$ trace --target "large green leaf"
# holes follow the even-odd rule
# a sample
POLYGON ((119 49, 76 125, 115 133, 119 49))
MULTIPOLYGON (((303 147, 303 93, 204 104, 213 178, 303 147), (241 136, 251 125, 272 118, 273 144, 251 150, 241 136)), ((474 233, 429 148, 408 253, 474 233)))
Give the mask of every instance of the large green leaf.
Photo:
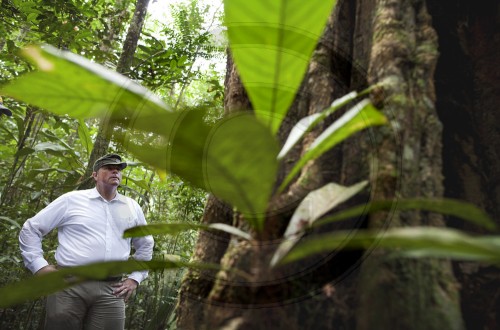
POLYGON ((306 163, 317 158, 338 144, 359 131, 372 126, 385 124, 387 121, 386 117, 381 113, 370 103, 367 98, 357 104, 331 125, 311 144, 306 152, 294 166, 280 186, 279 190, 282 191, 292 180, 299 172, 306 163))
MULTIPOLYGON (((413 231, 409 228, 390 229, 387 236, 382 232, 364 231, 356 232, 356 230, 332 233, 313 238, 299 245, 287 255, 297 241, 287 240, 283 242, 284 247, 279 247, 275 255, 273 266, 279 262, 284 263, 306 257, 312 254, 329 251, 341 247, 366 248, 380 241, 380 247, 405 249, 405 256, 436 256, 477 260, 488 260, 493 261, 496 257, 491 257, 492 244, 497 246, 497 259, 500 259, 500 238, 495 236, 480 238, 470 237, 465 234, 455 231, 432 227, 413 231), (465 238, 465 250, 458 249, 454 251, 455 246, 448 247, 446 241, 452 239, 457 245, 461 238, 465 238), (417 234, 406 242, 405 238, 413 233, 417 234), (443 238, 443 242, 438 241, 443 238)), ((333 215, 311 223, 310 226, 314 227, 382 211, 397 211, 420 210, 455 216, 488 229, 497 229, 495 222, 483 211, 471 204, 461 201, 449 199, 404 199, 395 201, 375 201, 339 212, 333 215)), ((295 237, 301 238, 309 226, 305 225, 295 230, 295 237)))
POLYGON ((59 114, 66 114, 78 118, 94 116, 107 117, 111 123, 123 128, 114 135, 124 147, 142 161, 160 169, 173 172, 195 185, 205 189, 234 206, 257 228, 261 228, 266 208, 273 186, 277 169, 277 142, 267 128, 250 113, 228 116, 211 127, 206 122, 202 111, 187 111, 171 112, 146 89, 118 74, 74 54, 63 52, 48 47, 43 49, 31 47, 30 54, 40 70, 27 75, 4 87, 3 92, 59 114))
POLYGON ((138 113, 144 111, 151 113, 156 113, 166 111, 166 106, 148 90, 114 71, 106 70, 101 66, 75 54, 58 50, 50 46, 30 47, 25 51, 25 55, 38 66, 38 71, 28 73, 2 88, 1 93, 48 110, 60 115, 69 114, 76 118, 103 117, 115 111, 123 113, 138 113))
POLYGON ((237 114, 223 120, 212 129, 206 143, 206 155, 203 168, 206 174, 206 184, 211 191, 224 200, 234 200, 237 208, 258 230, 262 229, 265 211, 275 182, 278 163, 276 157, 279 149, 275 140, 267 128, 257 121, 253 115, 245 114, 237 114))
POLYGON ((277 131, 293 100, 305 73, 312 53, 322 33, 328 18, 335 4, 335 0, 310 0, 306 1, 296 0, 224 0, 225 22, 228 28, 228 36, 232 55, 257 116, 269 126, 273 133, 277 131))
POLYGON ((339 221, 367 214, 383 211, 397 211, 420 210, 434 212, 446 215, 454 216, 475 224, 490 230, 494 230, 498 227, 493 220, 483 211, 472 204, 463 201, 443 198, 441 199, 427 199, 419 198, 417 199, 409 199, 378 201, 373 201, 369 203, 348 209, 315 222, 313 226, 319 226, 333 222, 339 221))
MULTIPOLYGON (((201 270, 206 269, 220 270, 221 266, 207 263, 196 263, 184 262, 172 259, 163 261, 137 261, 133 260, 125 261, 113 261, 68 268, 64 268, 54 272, 38 276, 34 276, 16 283, 8 284, 0 289, 0 308, 3 308, 41 297, 86 280, 97 280, 118 274, 124 274, 139 270, 156 270, 165 269, 188 268, 201 270)), ((233 271, 244 277, 247 275, 234 269, 228 271, 233 271)))
POLYGON ((339 248, 385 248, 393 250, 400 256, 413 257, 431 257, 448 258, 464 260, 482 261, 500 264, 500 236, 474 237, 454 229, 433 227, 411 227, 409 228, 393 228, 381 233, 367 230, 353 231, 341 231, 318 236, 298 244, 281 260, 281 264, 299 260, 318 253, 330 252, 339 248))
POLYGON ((236 207, 256 229, 262 228, 265 212, 274 183, 278 164, 276 157, 278 149, 275 139, 266 127, 251 114, 242 113, 226 117, 210 128, 203 120, 204 113, 197 111, 190 111, 180 114, 171 131, 162 131, 161 127, 156 128, 157 123, 163 121, 162 116, 137 118, 127 129, 127 133, 120 136, 122 143, 142 161, 150 163, 159 168, 174 172, 199 187, 203 188, 236 207), (164 137, 154 143, 147 139, 133 134, 147 129, 164 137))

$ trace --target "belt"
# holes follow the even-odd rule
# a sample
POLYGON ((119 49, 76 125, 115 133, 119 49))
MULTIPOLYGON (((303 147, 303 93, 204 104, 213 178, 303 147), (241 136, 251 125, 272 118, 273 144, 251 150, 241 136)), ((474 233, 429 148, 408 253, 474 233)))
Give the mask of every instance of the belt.
POLYGON ((108 277, 102 280, 102 281, 111 282, 118 282, 122 280, 122 276, 110 276, 112 277, 108 277))
MULTIPOLYGON (((115 276, 110 276, 100 280, 100 281, 111 282, 118 282, 122 280, 123 276, 121 275, 117 275, 115 276)), ((57 270, 58 269, 62 269, 65 268, 64 266, 56 265, 57 270)), ((67 279, 71 279, 75 276, 74 275, 71 275, 67 276, 67 279)))

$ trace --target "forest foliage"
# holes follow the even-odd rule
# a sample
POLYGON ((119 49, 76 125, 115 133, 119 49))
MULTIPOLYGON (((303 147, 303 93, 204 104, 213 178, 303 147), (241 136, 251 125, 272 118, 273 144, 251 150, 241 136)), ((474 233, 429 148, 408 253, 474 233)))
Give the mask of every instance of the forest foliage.
MULTIPOLYGON (((97 55, 97 44, 73 44, 100 32, 89 23, 86 37, 71 38, 62 46, 49 37, 36 40, 52 45, 23 47, 22 57, 13 56, 8 63, 24 63, 21 71, 14 67, 2 69, 10 72, 9 83, 2 86, 0 93, 13 99, 9 105, 17 112, 2 133, 14 140, 3 150, 12 164, 12 178, 5 181, 2 203, 19 187, 17 194, 24 197, 24 211, 21 203, 12 208, 5 214, 13 236, 25 217, 76 181, 90 146, 94 118, 106 118, 116 127, 113 133, 115 150, 125 151, 151 172, 144 172, 136 165, 126 177, 126 189, 146 204, 159 190, 168 197, 149 204, 159 222, 129 231, 126 235, 162 234, 176 235, 195 229, 223 230, 244 239, 256 240, 263 229, 270 197, 283 190, 306 165, 358 131, 387 123, 387 119, 371 103, 368 96, 371 89, 348 94, 317 114, 298 122, 281 151, 276 139, 276 134, 297 92, 313 51, 336 1, 256 1, 226 0, 224 4, 225 22, 231 52, 255 111, 238 113, 220 118, 212 109, 220 107, 221 85, 213 84, 218 91, 192 103, 171 102, 163 89, 174 82, 181 85, 195 78, 191 70, 185 71, 206 47, 207 37, 186 40, 182 25, 186 18, 180 19, 179 45, 164 43, 150 33, 144 33, 145 42, 138 50, 136 71, 128 79, 102 65, 114 58, 97 55), (209 228, 198 224, 185 225, 184 220, 198 214, 203 192, 209 192, 230 204, 250 225, 252 231, 247 233, 235 228, 216 224, 209 228), (338 109, 348 110, 316 139, 277 189, 276 175, 280 160, 309 130, 338 109), (175 184, 190 183, 197 208, 169 225, 161 206, 172 202, 174 208, 183 208, 184 199, 179 205, 172 201, 164 183, 155 180, 157 173, 179 176, 175 184), (28 114, 43 114, 42 123, 34 122, 45 139, 33 142, 33 138, 23 140, 28 114), (46 181, 39 183, 42 194, 27 194, 33 183, 27 180, 28 168, 34 171, 32 178, 41 177, 46 181), (67 178, 65 184, 47 194, 42 189, 62 175, 67 178), (193 49, 186 45, 189 40, 199 42, 193 49), (35 209, 31 206, 37 199, 42 199, 35 209), (59 137, 50 131, 60 129, 59 137), (73 141, 67 142, 66 135, 73 136, 73 141)), ((499 262, 499 237, 474 237, 446 228, 414 228, 392 229, 381 234, 368 231, 331 233, 301 241, 302 236, 313 226, 373 212, 412 209, 423 209, 433 212, 450 213, 490 229, 496 228, 486 214, 471 205, 449 200, 377 201, 322 218, 339 204, 366 188, 365 181, 349 187, 328 185, 310 193, 305 200, 306 206, 297 208, 270 267, 342 246, 370 248, 374 246, 397 249, 412 257, 432 256, 499 262), (315 205, 313 213, 308 205, 315 205)), ((218 266, 187 263, 183 258, 166 257, 147 263, 127 262, 86 266, 70 271, 82 279, 101 278, 116 270, 198 268, 218 266)), ((62 273, 31 279, 0 289, 4 307, 43 295, 66 286, 62 273), (45 290, 29 291, 43 284, 45 290)), ((86 5, 80 2, 77 18, 86 26, 86 5)), ((27 24, 32 24, 33 13, 25 10, 27 24)), ((103 3, 101 15, 113 11, 103 3)), ((166 252, 161 245, 156 248, 160 254, 166 252)), ((214 80, 204 76, 206 82, 211 85, 214 80)))
MULTIPOLYGON (((13 112, 12 117, 0 116, 0 166, 4 169, 0 177, 0 219, 3 251, 0 257, 2 272, 1 286, 31 277, 22 264, 17 237, 23 222, 61 194, 76 189, 81 181, 98 129, 98 119, 77 119, 64 114, 55 114, 20 99, 4 97, 4 105, 13 112)), ((134 70, 129 75, 173 106, 194 103, 210 106, 212 119, 218 118, 222 112, 223 73, 215 66, 225 58, 224 48, 220 41, 214 42, 212 30, 220 25, 219 12, 195 1, 185 1, 179 4, 162 7, 169 21, 159 21, 153 16, 148 16, 134 59, 134 70), (166 63, 169 70, 157 70, 166 63)), ((120 56, 125 30, 135 8, 132 1, 37 1, 4 1, 1 8, 0 39, 0 78, 2 86, 23 75, 38 70, 20 54, 28 45, 47 44, 82 56, 115 71, 120 56)), ((207 193, 193 187, 175 175, 159 171, 140 161, 113 141, 109 151, 121 153, 130 164, 123 174, 121 192, 137 200, 143 208, 149 223, 180 222, 194 225, 199 223, 207 193)), ((182 271, 177 267, 172 271, 152 272, 133 298, 127 310, 128 328, 141 328, 146 321, 151 328, 165 323, 173 309, 182 271)), ((1 310, 0 328, 37 328, 42 319, 43 300, 36 299, 1 310)), ((154 253, 155 260, 171 260, 170 255, 176 255, 175 262, 187 262, 197 235, 192 229, 170 237, 157 237, 154 253)), ((46 256, 52 261, 55 249, 56 233, 52 233, 44 241, 46 256)), ((80 94, 78 98, 82 101, 92 99, 91 94, 80 94)), ((35 285, 39 288, 49 288, 51 281, 35 285)), ((41 93, 51 95, 51 88, 41 93)))

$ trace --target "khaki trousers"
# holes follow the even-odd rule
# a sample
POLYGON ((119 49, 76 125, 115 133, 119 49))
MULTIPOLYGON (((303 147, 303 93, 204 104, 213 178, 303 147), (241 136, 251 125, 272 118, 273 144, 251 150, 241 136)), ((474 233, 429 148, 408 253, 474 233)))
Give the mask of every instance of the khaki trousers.
POLYGON ((46 330, 75 330, 79 329, 94 330, 100 329, 111 330, 123 330, 125 323, 125 304, 123 299, 112 295, 113 287, 110 285, 115 282, 103 281, 89 281, 55 293, 47 297, 45 327, 46 330))

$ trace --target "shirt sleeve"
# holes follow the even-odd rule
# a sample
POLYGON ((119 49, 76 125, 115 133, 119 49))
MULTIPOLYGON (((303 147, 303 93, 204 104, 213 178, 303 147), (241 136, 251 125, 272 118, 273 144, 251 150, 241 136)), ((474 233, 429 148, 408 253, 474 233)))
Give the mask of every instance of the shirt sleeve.
POLYGON ((48 265, 47 261, 44 257, 44 253, 42 249, 42 238, 55 228, 56 228, 64 217, 67 207, 67 198, 63 195, 55 200, 33 217, 27 220, 24 224, 19 235, 19 244, 23 260, 25 265, 32 273, 36 273, 40 269, 48 265))
MULTIPOLYGON (((135 250, 134 256, 132 256, 135 260, 142 261, 148 261, 152 259, 154 243, 153 237, 150 235, 146 236, 132 238, 132 244, 135 250)), ((147 223, 144 215, 142 210, 136 201, 132 201, 135 211, 137 215, 137 225, 146 225, 147 223)), ((143 280, 147 278, 148 274, 147 270, 143 271, 136 271, 132 273, 127 277, 136 281, 140 284, 143 280)))

